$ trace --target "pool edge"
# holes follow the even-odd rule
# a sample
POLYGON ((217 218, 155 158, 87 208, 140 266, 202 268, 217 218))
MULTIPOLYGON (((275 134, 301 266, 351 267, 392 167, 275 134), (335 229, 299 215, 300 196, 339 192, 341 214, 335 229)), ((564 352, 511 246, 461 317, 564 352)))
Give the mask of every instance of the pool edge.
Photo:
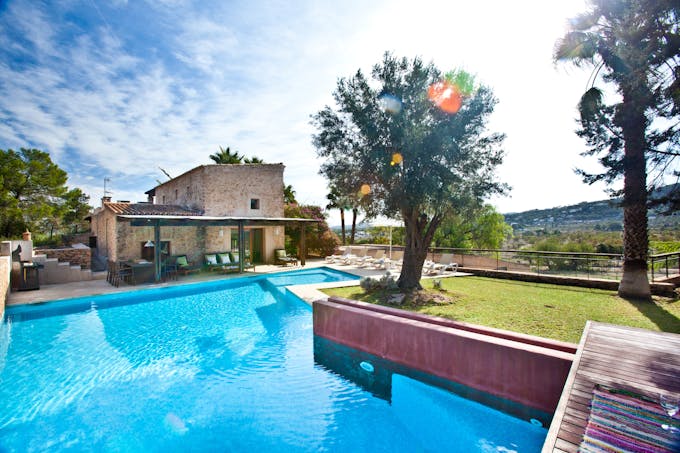
POLYGON ((327 300, 318 300, 313 303, 314 334, 378 356, 397 363, 547 412, 554 413, 574 357, 574 353, 563 350, 568 343, 556 342, 556 347, 551 347, 551 340, 544 339, 540 344, 531 344, 520 334, 514 339, 499 335, 491 329, 478 325, 476 331, 465 330, 454 325, 443 325, 437 318, 420 315, 415 319, 402 310, 392 309, 388 312, 346 300, 339 301, 332 297, 327 300))

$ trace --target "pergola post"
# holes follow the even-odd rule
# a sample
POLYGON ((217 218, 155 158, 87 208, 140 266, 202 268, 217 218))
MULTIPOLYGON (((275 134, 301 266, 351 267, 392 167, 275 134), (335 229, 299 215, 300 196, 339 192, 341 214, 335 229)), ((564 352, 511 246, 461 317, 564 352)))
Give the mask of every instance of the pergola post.
POLYGON ((157 283, 161 281, 162 265, 161 261, 162 249, 160 239, 160 220, 156 220, 154 223, 154 252, 155 274, 155 282, 157 283))
POLYGON ((238 222, 238 240, 239 262, 239 272, 242 273, 244 272, 245 248, 245 232, 243 219, 238 222))
POLYGON ((299 246, 300 254, 300 262, 301 266, 305 266, 306 256, 306 228, 304 224, 301 224, 300 229, 300 242, 299 246))

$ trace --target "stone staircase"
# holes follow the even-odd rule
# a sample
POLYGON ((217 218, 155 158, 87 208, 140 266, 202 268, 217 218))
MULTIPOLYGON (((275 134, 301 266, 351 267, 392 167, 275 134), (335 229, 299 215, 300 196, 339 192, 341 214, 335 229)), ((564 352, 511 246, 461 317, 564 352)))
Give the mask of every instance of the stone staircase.
POLYGON ((43 254, 38 254, 33 256, 33 262, 40 264, 43 266, 39 271, 39 285, 45 285, 103 279, 107 276, 105 272, 93 272, 89 269, 81 269, 80 265, 72 265, 68 262, 61 262, 56 258, 48 258, 43 254))

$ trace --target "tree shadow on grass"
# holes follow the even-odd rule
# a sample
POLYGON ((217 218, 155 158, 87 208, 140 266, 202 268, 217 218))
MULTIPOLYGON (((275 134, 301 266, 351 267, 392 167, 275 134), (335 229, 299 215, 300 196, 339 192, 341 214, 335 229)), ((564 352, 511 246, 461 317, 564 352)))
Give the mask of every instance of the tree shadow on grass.
MULTIPOLYGON (((624 298, 624 300, 636 308, 641 314, 647 318, 658 327, 661 332, 680 333, 680 318, 669 312, 657 302, 653 300, 652 301, 628 298, 624 298)), ((674 303, 680 304, 680 301, 675 301, 674 303)))

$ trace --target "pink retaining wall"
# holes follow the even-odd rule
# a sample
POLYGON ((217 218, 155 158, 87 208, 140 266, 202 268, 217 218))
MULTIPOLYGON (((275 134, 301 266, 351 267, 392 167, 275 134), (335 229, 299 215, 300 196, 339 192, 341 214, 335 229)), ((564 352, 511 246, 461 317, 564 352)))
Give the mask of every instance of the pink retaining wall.
POLYGON ((555 348, 551 347, 551 341, 523 335, 435 318, 394 309, 335 298, 326 301, 316 301, 313 305, 314 333, 330 340, 373 354, 391 361, 541 410, 552 413, 556 408, 574 356, 575 345, 554 341, 555 348))

